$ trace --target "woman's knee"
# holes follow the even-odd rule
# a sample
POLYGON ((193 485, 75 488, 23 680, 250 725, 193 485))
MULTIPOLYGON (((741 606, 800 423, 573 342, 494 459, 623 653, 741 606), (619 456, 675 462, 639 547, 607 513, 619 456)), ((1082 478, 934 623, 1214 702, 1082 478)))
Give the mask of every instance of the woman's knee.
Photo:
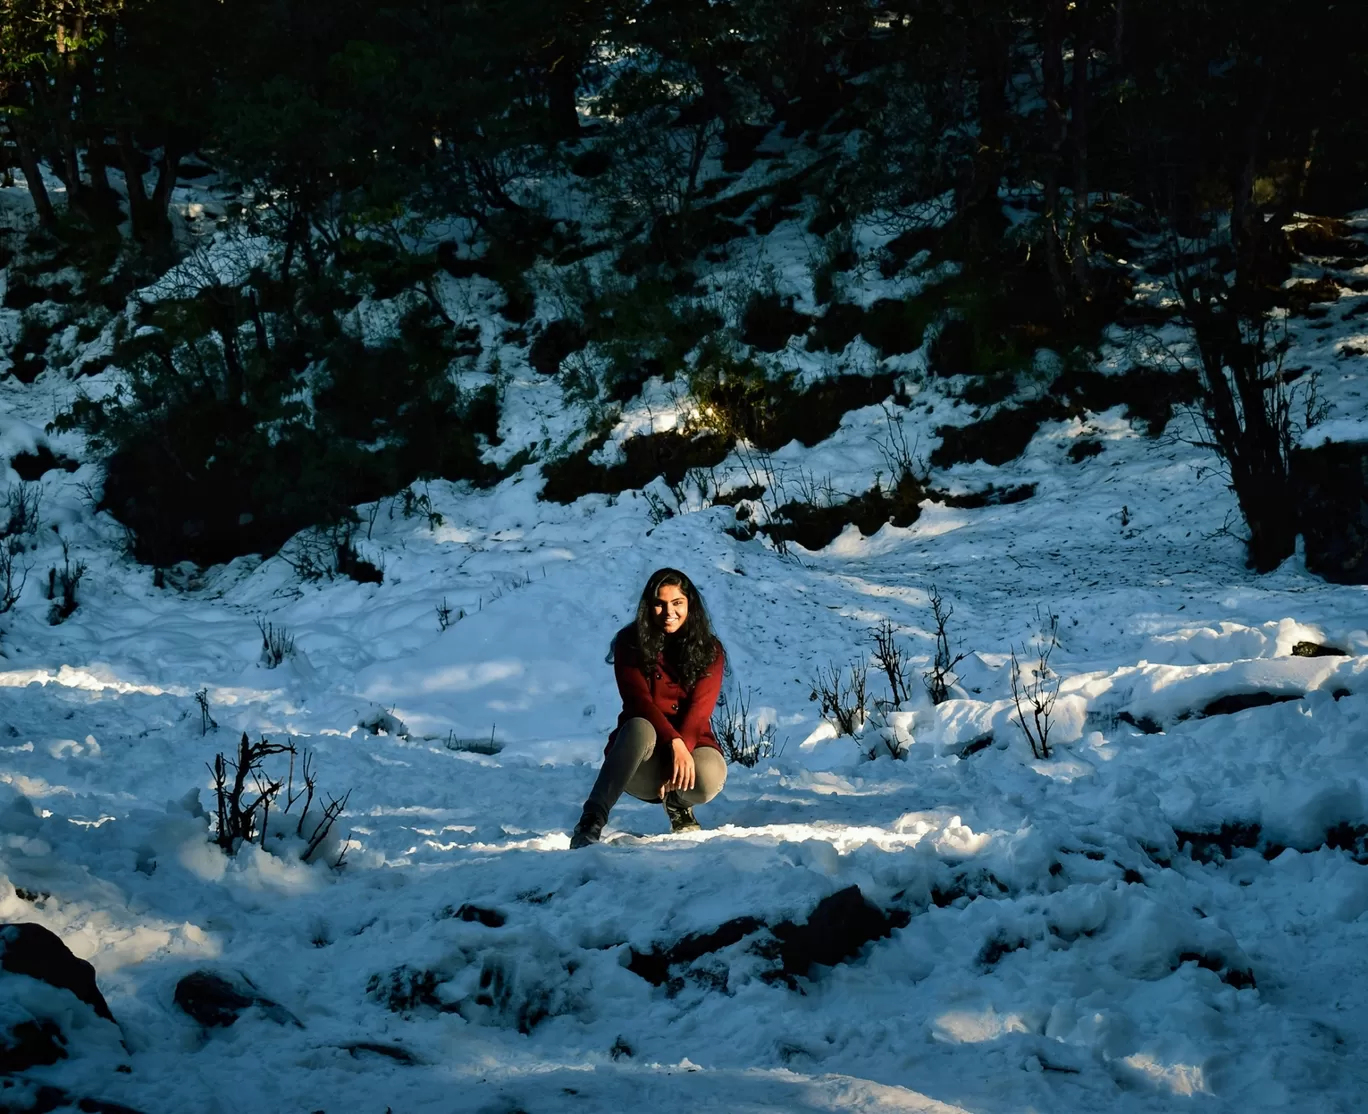
POLYGON ((635 717, 626 721, 619 729, 615 738, 614 747, 625 744, 629 750, 639 752, 640 760, 644 761, 650 757, 655 749, 656 737, 655 729, 649 721, 642 717, 635 717))
POLYGON ((726 762, 720 752, 711 747, 699 747, 694 751, 695 779, 695 788, 680 794, 689 805, 705 804, 720 793, 725 784, 727 776, 726 762))

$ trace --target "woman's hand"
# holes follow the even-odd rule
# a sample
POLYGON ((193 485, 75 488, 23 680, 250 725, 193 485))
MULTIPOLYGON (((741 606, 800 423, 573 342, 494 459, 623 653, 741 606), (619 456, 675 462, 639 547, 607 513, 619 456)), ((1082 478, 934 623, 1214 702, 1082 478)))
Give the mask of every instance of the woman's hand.
POLYGON ((693 757, 682 738, 674 738, 672 742, 672 773, 670 779, 665 782, 661 790, 662 796, 674 790, 692 790, 696 783, 696 770, 693 757))

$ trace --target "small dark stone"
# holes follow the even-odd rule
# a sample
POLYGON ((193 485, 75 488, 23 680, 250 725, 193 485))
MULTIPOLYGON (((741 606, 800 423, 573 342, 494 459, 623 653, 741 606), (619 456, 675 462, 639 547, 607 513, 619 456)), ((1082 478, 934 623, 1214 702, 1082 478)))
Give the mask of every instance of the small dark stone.
POLYGON ((1293 656, 1312 658, 1330 656, 1349 656, 1348 651, 1334 647, 1324 645, 1309 641, 1299 641, 1293 646, 1291 651, 1293 656))
POLYGON ((506 917, 501 913, 495 910, 480 907, 470 904, 464 904, 455 911, 454 917, 462 921, 479 923, 487 927, 495 928, 502 927, 506 922, 506 917))
POLYGON ((25 975, 59 988, 68 990, 94 1010, 98 1016, 113 1022, 113 1017, 96 983, 93 965, 74 956, 58 936, 36 923, 0 925, 0 968, 14 974, 25 975))
POLYGON ((206 972, 195 972, 181 979, 176 986, 174 1001, 185 1013, 206 1027, 231 1026, 242 1012, 254 1004, 257 998, 240 991, 222 977, 206 972))
POLYGON ((196 971, 182 978, 175 988, 174 1001, 182 1011, 205 1027, 227 1027, 233 1025, 245 1010, 254 1006, 262 1007, 269 1018, 281 1024, 289 1022, 301 1028, 301 1023, 275 1002, 259 994, 245 981, 235 984, 222 976, 208 971, 196 971))
POLYGON ((347 1042, 340 1046, 351 1054, 355 1058, 359 1058, 358 1053, 370 1053, 382 1056, 404 1065, 415 1065, 421 1062, 414 1054, 400 1046, 366 1041, 347 1042))
POLYGON ((991 969, 1007 955, 1015 951, 1024 949, 1029 947, 1029 941, 1021 938, 1007 939, 1000 937, 994 937, 985 943, 984 947, 980 951, 977 961, 980 967, 991 969))
POLYGON ((1127 711, 1123 711, 1117 714, 1117 720, 1134 727, 1143 734, 1156 734, 1163 733, 1163 726, 1153 718, 1142 715, 1138 717, 1127 711))
POLYGON ((1253 972, 1247 969, 1230 968, 1223 958, 1210 956, 1195 952, 1183 952, 1178 958, 1178 965, 1187 962, 1194 962, 1201 968, 1217 974, 1221 981, 1237 989, 1253 989, 1257 984, 1253 972))

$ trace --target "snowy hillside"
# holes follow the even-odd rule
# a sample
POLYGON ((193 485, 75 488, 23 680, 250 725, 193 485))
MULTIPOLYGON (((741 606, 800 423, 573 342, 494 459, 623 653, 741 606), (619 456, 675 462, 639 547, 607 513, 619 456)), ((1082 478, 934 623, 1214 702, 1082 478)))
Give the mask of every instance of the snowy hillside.
MULTIPOLYGON (((44 924, 93 967, 118 1029, 15 974, 0 974, 0 1020, 65 1010, 68 1056, 3 1083, 0 1107, 88 1097, 142 1111, 499 1112, 683 1109, 706 1111, 1358 1111, 1368 1085, 1368 593, 1309 576, 1298 557, 1265 577, 1246 570, 1234 500, 1182 409, 1158 438, 1119 406, 1042 423, 1019 458, 938 466, 917 520, 864 535, 852 524, 817 551, 746 534, 775 501, 718 499, 759 479, 769 490, 864 493, 902 446, 920 457, 979 415, 955 381, 926 374, 924 349, 885 359, 858 339, 830 358, 787 346, 777 358, 808 383, 839 372, 897 377, 886 400, 846 411, 835 433, 809 448, 794 440, 765 459, 732 451, 698 491, 685 484, 543 502, 539 462, 484 490, 440 481, 360 509, 359 553, 384 572, 381 584, 299 576, 303 536, 273 558, 154 574, 124 554, 119 524, 90 505, 98 470, 78 435, 43 432, 78 387, 64 375, 0 383, 0 455, 54 463, 28 485, 11 466, 6 490, 36 496, 24 584, 0 643, 0 922, 44 924), (567 840, 620 706, 604 655, 651 569, 679 565, 699 583, 730 657, 729 694, 777 744, 753 769, 733 764, 724 794, 699 812, 703 832, 670 837, 661 809, 627 800, 613 814, 604 846, 570 853, 567 840), (319 862, 299 863, 297 840, 226 856, 211 843, 212 761, 245 734, 312 751, 321 795, 351 795, 319 862), (912 695, 901 714, 876 715, 857 738, 838 737, 811 697, 818 672, 868 658, 885 619, 909 657, 912 695), (1012 698, 1011 652, 1028 660, 1057 615, 1059 692, 1046 760, 1033 759, 1012 698), (214 972, 258 1000, 229 1027, 201 1027, 174 1000, 182 978, 214 972), (931 588, 954 607, 947 631, 959 662, 950 701, 933 706, 920 681, 934 654, 931 588), (83 567, 71 616, 54 626, 46 570, 83 567), (262 653, 264 625, 294 642, 275 668, 262 653), (833 944, 822 927, 840 907, 856 935, 833 944)), ((1329 329, 1296 329, 1288 362, 1317 371, 1332 423, 1364 417, 1364 269, 1344 270, 1329 329)), ((532 443, 575 441, 584 414, 514 346, 504 349, 501 464, 532 443)), ((690 402, 657 378, 624 407, 593 463, 611 464, 629 436, 683 427, 690 402)), ((814 311, 797 224, 782 222, 762 248, 780 293, 814 311)), ((857 297, 904 296, 917 281, 868 274, 857 297)), ((1116 329, 1101 368, 1123 372, 1137 340, 1116 329)), ((480 308, 484 279, 449 280, 444 290, 480 308)), ((891 695, 876 665, 868 673, 870 707, 891 695)), ((110 370, 79 383, 108 390, 110 370)))

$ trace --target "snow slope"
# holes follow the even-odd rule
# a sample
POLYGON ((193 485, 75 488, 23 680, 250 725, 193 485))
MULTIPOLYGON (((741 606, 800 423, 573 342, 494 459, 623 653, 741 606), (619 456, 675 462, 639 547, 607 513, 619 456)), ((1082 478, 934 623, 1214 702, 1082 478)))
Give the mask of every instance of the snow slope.
MULTIPOLYGON (((536 465, 489 491, 432 483, 433 522, 382 502, 361 551, 385 569, 383 585, 300 581, 284 557, 172 574, 167 589, 119 553, 117 525, 90 512, 82 490, 94 468, 47 473, 29 583, 5 628, 0 666, 0 922, 38 921, 93 963, 127 1049, 99 1041, 0 1095, 44 1082, 146 1111, 562 1111, 675 1107, 722 1111, 1361 1111, 1368 1080, 1368 864, 1352 838, 1368 819, 1368 592, 1312 578, 1295 558, 1271 576, 1252 576, 1225 525, 1235 505, 1181 418, 1156 442, 1114 412, 1044 426, 1023 457, 1001 468, 961 464, 937 480, 961 490, 1035 482, 1036 496, 1017 504, 961 511, 929 503, 917 524, 863 538, 852 528, 818 554, 735 540, 731 508, 695 507, 657 524, 639 493, 540 504, 536 465), (699 812, 705 831, 671 838, 659 807, 625 801, 603 847, 570 854, 567 839, 619 705, 603 654, 650 570, 681 565, 699 581, 729 652, 733 685, 787 745, 753 770, 733 765, 724 795, 699 812), (343 869, 250 848, 229 860, 209 843, 209 762, 244 732, 310 748, 325 792, 350 791, 343 869), (967 652, 955 698, 936 709, 916 694, 906 759, 876 758, 819 722, 809 683, 817 668, 869 653, 878 621, 890 619, 922 671, 933 647, 927 593, 932 584, 955 606, 950 635, 967 652), (907 923, 845 963, 779 979, 764 929, 674 970, 675 981, 656 987, 627 968, 632 957, 741 917, 802 923, 822 898, 851 885, 907 923), (1051 760, 1034 761, 1012 718, 1008 652, 1031 642, 1047 613, 1059 615, 1061 691, 1051 760), (228 1029, 201 1031, 171 1001, 179 978, 204 968, 245 976, 297 1021, 257 1008, 228 1029), (42 583, 64 540, 88 566, 75 615, 51 627, 42 583), (289 630, 297 650, 275 670, 261 661, 258 619, 289 630), (1259 692, 1291 700, 1204 716, 1217 699, 1259 692), (1344 656, 1293 657, 1301 640, 1335 646, 1344 656), (1086 434, 1103 452, 1072 464, 1066 450, 1086 434), (218 728, 202 733, 200 689, 218 728), (464 616, 439 629, 440 604, 464 616)), ((849 413, 835 436, 810 451, 791 444, 774 459, 857 492, 872 483, 887 418, 879 407, 849 413)), ((1335 419, 1361 417, 1362 371, 1333 352, 1350 334, 1307 338, 1302 354, 1339 376, 1325 385, 1335 419)), ((4 383, 4 443, 38 443, 53 399, 4 383)), ((903 415, 910 436, 931 445, 934 426, 969 414, 928 383, 903 415)))

